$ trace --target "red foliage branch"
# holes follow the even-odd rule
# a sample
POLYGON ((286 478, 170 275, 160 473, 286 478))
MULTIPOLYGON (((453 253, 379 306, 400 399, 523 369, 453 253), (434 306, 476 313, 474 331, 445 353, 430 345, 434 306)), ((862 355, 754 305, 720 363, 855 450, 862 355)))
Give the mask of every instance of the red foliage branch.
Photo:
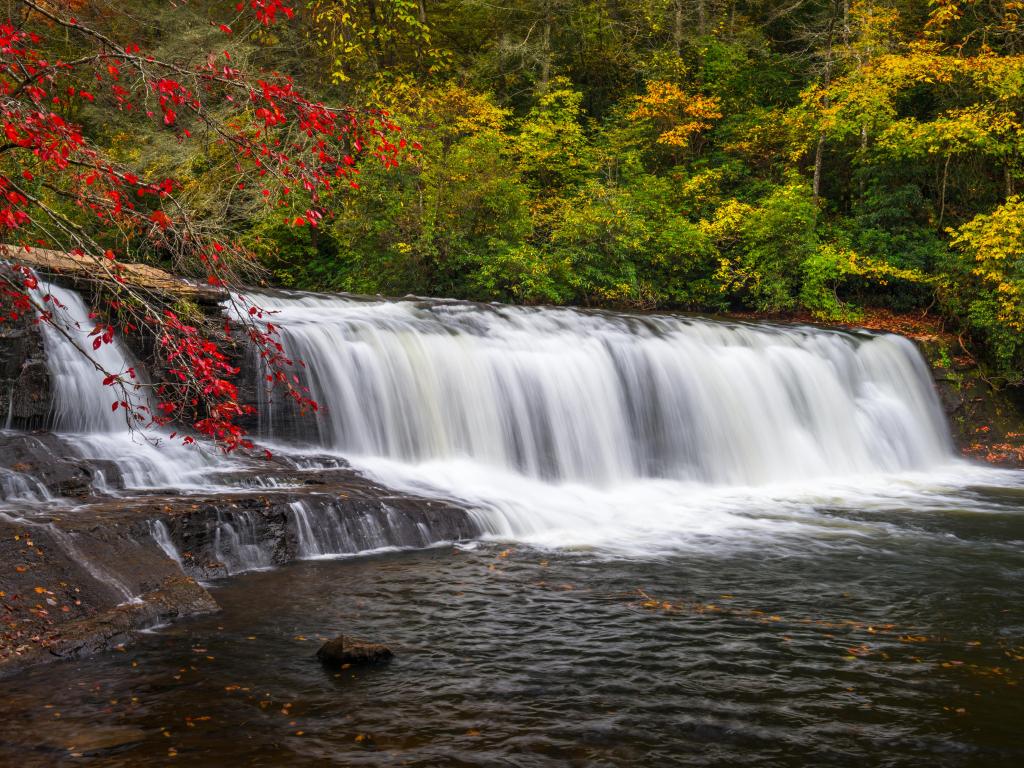
MULTIPOLYGON (((248 194, 263 204, 286 209, 294 226, 318 226, 323 217, 322 195, 340 183, 355 187, 360 158, 371 157, 387 166, 396 165, 406 140, 391 140, 399 131, 384 112, 332 107, 305 97, 288 76, 269 72, 253 78, 234 66, 228 51, 190 66, 149 56, 135 43, 121 43, 74 15, 82 0, 17 0, 24 18, 0 20, 0 100, 3 134, 0 145, 0 241, 64 251, 91 263, 94 280, 113 297, 104 311, 118 320, 98 318, 91 334, 94 349, 113 340, 115 333, 149 333, 156 341, 157 364, 167 373, 155 387, 156 412, 128 392, 141 386, 129 372, 103 371, 106 383, 124 390, 112 408, 124 408, 129 424, 181 423, 216 441, 226 450, 252 447, 236 420, 251 409, 240 404, 233 378, 239 372, 215 343, 173 311, 166 298, 125 278, 123 257, 142 251, 170 260, 177 271, 198 273, 233 302, 235 322, 226 322, 226 334, 240 333, 260 351, 270 383, 284 388, 301 406, 316 409, 300 387, 264 310, 228 289, 251 259, 230 234, 198 219, 181 199, 175 179, 149 177, 114 160, 91 142, 81 124, 71 117, 78 109, 101 109, 122 119, 147 119, 187 142, 197 131, 228 154, 235 172, 228 194, 248 194), (81 56, 61 58, 59 33, 73 36, 81 56)), ((17 262, 0 270, 0 321, 34 313, 40 322, 67 323, 48 295, 40 295, 34 272, 17 262)), ((264 27, 292 17, 295 11, 280 0, 250 0, 234 3, 236 28, 249 13, 264 27)), ((227 22, 219 29, 235 34, 227 22)))

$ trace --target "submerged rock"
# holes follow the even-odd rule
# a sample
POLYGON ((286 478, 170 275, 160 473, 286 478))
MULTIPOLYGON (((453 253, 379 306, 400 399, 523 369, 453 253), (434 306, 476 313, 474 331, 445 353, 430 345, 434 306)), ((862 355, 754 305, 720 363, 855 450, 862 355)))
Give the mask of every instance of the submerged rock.
POLYGON ((349 637, 339 636, 326 642, 317 652, 317 657, 323 664, 378 664, 387 662, 395 655, 387 646, 380 644, 363 642, 349 637))

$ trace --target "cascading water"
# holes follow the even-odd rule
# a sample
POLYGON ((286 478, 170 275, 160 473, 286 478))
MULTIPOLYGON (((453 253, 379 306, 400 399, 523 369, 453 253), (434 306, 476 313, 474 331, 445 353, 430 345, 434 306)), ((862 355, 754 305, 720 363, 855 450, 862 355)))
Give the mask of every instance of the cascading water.
MULTIPOLYGON (((929 493, 955 458, 927 368, 912 343, 898 336, 723 322, 672 316, 644 316, 433 301, 388 301, 305 294, 276 294, 259 298, 274 314, 287 355, 304 362, 311 395, 322 407, 318 417, 299 416, 286 401, 268 400, 261 409, 263 437, 278 444, 297 469, 310 460, 322 467, 325 452, 348 459, 363 472, 394 489, 452 499, 469 506, 480 531, 539 542, 590 544, 644 537, 649 542, 761 527, 783 506, 788 521, 809 521, 805 511, 849 500, 864 508, 881 496, 929 493)), ((392 519, 387 509, 358 519, 332 503, 295 498, 294 486, 236 462, 219 486, 214 474, 229 461, 164 439, 159 446, 128 429, 122 409, 109 408, 118 393, 102 384, 103 375, 74 346, 91 345, 89 310, 74 291, 45 285, 62 308, 67 334, 42 324, 53 391, 53 427, 73 453, 93 463, 94 488, 106 473, 114 485, 132 489, 175 488, 224 492, 253 486, 290 493, 288 516, 300 557, 316 557, 382 547, 435 542, 439 536, 392 519)), ((266 567, 272 561, 250 519, 229 519, 217 526, 215 556, 237 570, 266 567)), ((117 339, 93 352, 101 367, 115 373, 134 367, 143 382, 145 374, 117 339)), ((0 487, 7 501, 42 499, 45 491, 6 471, 0 487)), ((176 551, 166 529, 154 531, 166 552, 176 551)))
POLYGON ((326 411, 319 421, 321 445, 345 453, 415 462, 461 457, 539 478, 607 486, 647 477, 735 485, 814 477, 926 468, 950 457, 950 442, 925 364, 909 341, 892 335, 861 336, 810 329, 742 325, 669 317, 632 317, 563 310, 484 307, 453 303, 365 302, 342 298, 304 297, 263 301, 275 310, 287 351, 308 364, 311 393, 326 411))
MULTIPOLYGON (((40 324, 52 394, 49 422, 56 439, 44 442, 9 429, 4 436, 23 450, 30 441, 32 463, 49 450, 82 460, 88 485, 100 506, 107 495, 132 497, 140 491, 200 492, 210 499, 215 521, 194 521, 193 533, 206 527, 211 541, 202 551, 201 568, 212 562, 224 574, 267 568, 290 557, 326 557, 391 547, 418 547, 475 533, 473 526, 453 524, 451 515, 430 528, 418 521, 431 518, 430 512, 408 516, 380 502, 344 503, 347 495, 303 494, 301 477, 309 471, 321 486, 335 472, 340 483, 351 478, 344 462, 332 456, 284 455, 274 465, 219 454, 171 440, 164 429, 130 429, 125 408, 111 409, 111 403, 126 396, 150 407, 146 372, 119 338, 93 348, 90 333, 95 324, 82 297, 72 290, 40 282, 38 298, 49 295, 56 322, 40 324), (284 536, 260 514, 283 497, 289 500, 302 493, 303 500, 282 502, 290 533, 284 536), (106 373, 121 373, 133 368, 139 387, 125 390, 103 384, 106 373), (231 499, 237 495, 252 500, 252 489, 267 490, 256 509, 240 510, 231 499), (275 477, 273 471, 284 472, 285 478, 275 477)), ((81 510, 83 506, 62 497, 53 499, 46 486, 16 469, 30 465, 15 462, 12 468, 0 466, 0 503, 44 512, 57 503, 69 510, 81 510)), ((187 563, 166 522, 161 519, 149 520, 148 534, 168 557, 184 568, 187 563)), ((82 485, 72 478, 72 494, 82 496, 82 485)), ((72 547, 72 537, 60 541, 72 547)))
MULTIPOLYGON (((124 409, 112 410, 111 403, 121 397, 121 391, 103 385, 104 374, 76 348, 87 349, 97 364, 109 373, 122 373, 133 367, 140 383, 145 383, 145 372, 119 338, 93 349, 89 333, 96 323, 89 318, 89 310, 78 293, 53 285, 40 285, 39 293, 52 295, 55 313, 60 313, 59 328, 47 323, 40 324, 46 351, 53 392, 52 427, 83 458, 110 462, 119 476, 119 482, 128 488, 172 487, 179 488, 202 486, 200 475, 214 465, 213 459, 199 450, 186 447, 165 438, 156 446, 153 441, 162 436, 158 433, 130 429, 124 409)), ((147 399, 144 391, 128 394, 144 403, 147 399)))
POLYGON ((734 525, 738 508, 745 526, 756 525, 746 512, 763 505, 781 483, 789 486, 779 500, 834 498, 874 483, 888 494, 896 474, 925 473, 955 461, 950 438, 926 365, 913 344, 900 336, 725 322, 673 316, 645 316, 434 301, 370 301, 340 296, 277 294, 259 298, 273 312, 287 354, 306 363, 310 394, 322 408, 313 428, 281 400, 264 402, 264 437, 298 444, 316 428, 319 447, 351 457, 356 466, 391 486, 442 495, 474 505, 483 529, 501 535, 585 542, 617 538, 625 528, 665 531, 718 529, 722 512, 734 525))

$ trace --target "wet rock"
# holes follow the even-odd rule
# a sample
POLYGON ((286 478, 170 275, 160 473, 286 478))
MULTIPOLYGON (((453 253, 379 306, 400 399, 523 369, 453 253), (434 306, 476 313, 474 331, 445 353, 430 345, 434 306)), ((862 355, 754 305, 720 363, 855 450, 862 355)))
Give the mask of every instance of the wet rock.
POLYGON ((966 456, 1006 467, 1024 467, 1024 388, 1008 386, 997 388, 993 385, 998 379, 989 379, 982 365, 962 351, 958 340, 951 338, 935 340, 918 344, 931 369, 940 401, 948 418, 953 439, 960 452, 966 456))
POLYGON ((181 577, 169 580, 159 589, 143 595, 134 602, 121 605, 92 617, 63 627, 59 635, 46 649, 50 654, 58 658, 78 658, 120 646, 130 641, 135 631, 178 618, 218 611, 219 607, 206 590, 189 577, 181 577))
MULTIPOLYGON (((139 629, 176 618, 217 610, 214 600, 194 579, 218 578, 252 568, 273 567, 301 557, 362 551, 388 546, 415 547, 478 536, 479 528, 466 511, 448 503, 395 493, 372 482, 340 464, 319 469, 300 469, 283 462, 260 465, 261 478, 272 472, 276 487, 184 496, 157 493, 99 497, 87 492, 73 510, 44 502, 25 502, 27 516, 0 516, 0 578, 0 603, 7 623, 0 627, 0 678, 37 663, 88 655, 131 642, 139 629), (305 483, 318 480, 315 492, 305 483)), ((82 490, 88 488, 89 471, 98 465, 60 456, 60 441, 45 433, 0 434, 0 482, 17 474, 46 480, 47 487, 69 489, 80 470, 82 490)), ((324 648, 321 655, 338 654, 332 665, 379 663, 392 657, 387 647, 346 638, 324 648)))
POLYGON ((35 428, 43 426, 49 411, 50 403, 50 382, 41 335, 38 330, 26 317, 12 324, 0 325, 0 425, 8 425, 18 428, 35 428))
POLYGON ((25 749, 28 754, 50 753, 52 764, 59 764, 69 757, 97 756, 118 751, 125 747, 142 742, 146 739, 146 732, 138 727, 118 725, 103 725, 95 723, 79 723, 66 719, 56 719, 52 710, 38 708, 38 701, 25 700, 23 707, 27 720, 23 726, 4 734, 4 741, 7 746, 25 749))
POLYGON ((89 755, 118 749, 133 744, 140 743, 146 739, 146 732, 140 728, 127 726, 103 726, 91 725, 87 727, 81 727, 62 725, 55 729, 51 722, 46 725, 51 731, 47 737, 48 741, 55 742, 55 746, 64 746, 68 752, 89 755))
POLYGON ((144 522, 101 518, 98 512, 71 516, 70 520, 16 518, 0 515, 0 581, 0 598, 4 620, 0 630, 0 678, 44 661, 85 656, 131 641, 136 631, 169 620, 219 609, 209 594, 165 555, 149 534, 144 522))
MULTIPOLYGON (((4 490, 3 485, 4 477, 11 484, 20 478, 25 492, 37 495, 44 491, 52 496, 80 498, 91 493, 98 473, 102 472, 106 483, 116 487, 119 474, 115 466, 108 462, 90 462, 73 456, 67 446, 55 434, 44 432, 23 433, 15 432, 0 432, 0 491, 4 490)), ((1 496, 15 495, 11 490, 1 496)))
POLYGON ((317 658, 322 664, 337 665, 359 665, 384 663, 393 658, 393 652, 386 645, 365 642, 344 636, 339 636, 326 642, 317 652, 317 658))

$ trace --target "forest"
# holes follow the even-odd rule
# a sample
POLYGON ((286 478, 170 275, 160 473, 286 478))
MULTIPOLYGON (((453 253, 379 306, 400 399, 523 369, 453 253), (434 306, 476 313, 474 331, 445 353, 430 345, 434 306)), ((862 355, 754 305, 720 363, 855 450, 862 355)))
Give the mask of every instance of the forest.
MULTIPOLYGON (((483 301, 715 313, 737 311, 854 324, 872 307, 937 317, 987 362, 997 385, 1021 385, 1024 373, 1024 61, 1024 3, 1010 0, 323 0, 249 4, 276 10, 277 19, 232 17, 224 1, 75 0, 72 11, 112 39, 131 40, 163 62, 224 57, 239 68, 287 77, 311 99, 380 115, 402 139, 384 163, 350 157, 348 182, 318 192, 312 216, 308 195, 253 190, 240 179, 237 158, 209 136, 187 142, 188 122, 155 119, 145 129, 99 101, 70 101, 66 109, 104 154, 150 178, 173 178, 197 228, 224 227, 237 236, 249 282, 303 289, 441 296, 483 301)), ((83 41, 12 0, 6 16, 43 30, 44 43, 69 61, 83 51, 83 41)), ((36 179, 26 183, 105 245, 106 223, 82 217, 80 204, 36 179)), ((166 248, 129 233, 132 258, 177 266, 166 248)), ((0 154, 0 171, 18 179, 23 167, 7 152, 0 154)), ((24 227, 14 242, 43 240, 24 227)))

